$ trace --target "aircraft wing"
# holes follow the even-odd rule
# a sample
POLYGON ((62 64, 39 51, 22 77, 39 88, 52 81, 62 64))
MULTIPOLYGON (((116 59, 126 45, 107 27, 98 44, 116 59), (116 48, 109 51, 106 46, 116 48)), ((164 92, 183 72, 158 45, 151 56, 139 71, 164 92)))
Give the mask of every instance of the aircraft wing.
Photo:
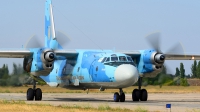
POLYGON ((33 54, 30 50, 26 49, 0 49, 0 58, 24 58, 25 56, 29 56, 33 54))
MULTIPOLYGON (((165 60, 200 60, 200 55, 194 54, 180 54, 173 53, 169 54, 164 54, 165 56, 165 60)), ((134 58, 135 57, 137 57, 141 55, 141 52, 138 50, 134 50, 136 51, 117 51, 117 52, 125 54, 130 56, 134 58)))
POLYGON ((132 58, 137 57, 141 55, 140 51, 136 50, 134 51, 130 50, 132 51, 115 51, 117 52, 125 54, 131 56, 132 58))
POLYGON ((78 52, 75 50, 56 50, 54 51, 58 57, 60 54, 60 56, 64 56, 68 59, 76 59, 78 55, 78 52))
POLYGON ((200 60, 200 55, 186 54, 165 54, 165 59, 168 60, 200 60))
MULTIPOLYGON (((33 52, 29 51, 31 50, 20 48, 22 49, 0 49, 0 58, 23 58, 27 56, 33 55, 33 52)), ((74 50, 55 50, 54 53, 55 51, 56 55, 64 56, 68 59, 76 58, 78 55, 78 53, 74 50)))

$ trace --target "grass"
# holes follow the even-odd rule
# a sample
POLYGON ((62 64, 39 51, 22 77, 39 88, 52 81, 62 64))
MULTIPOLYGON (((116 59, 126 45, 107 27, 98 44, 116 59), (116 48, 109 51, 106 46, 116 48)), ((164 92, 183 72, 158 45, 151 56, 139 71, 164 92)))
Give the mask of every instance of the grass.
MULTIPOLYGON (((123 108, 117 107, 115 108, 111 107, 107 104, 100 105, 96 107, 93 107, 88 104, 70 105, 68 104, 56 106, 53 106, 49 104, 26 104, 26 102, 24 101, 4 100, 0 100, 0 105, 1 109, 0 110, 4 112, 11 112, 9 111, 16 112, 23 112, 27 111, 29 112, 42 111, 47 112, 45 111, 52 112, 62 112, 66 111, 73 112, 114 112, 112 111, 119 112, 149 112, 149 110, 144 107, 140 107, 140 106, 134 108, 130 110, 130 109, 123 108)), ((200 87, 198 86, 190 86, 186 87, 180 86, 162 86, 162 88, 161 88, 158 86, 148 86, 143 88, 147 89, 149 93, 200 93, 200 87)), ((43 89, 41 90, 45 93, 85 93, 88 91, 79 90, 71 90, 63 88, 57 87, 52 87, 46 86, 48 85, 42 86, 38 85, 37 87, 43 89)), ((30 84, 29 86, 15 87, 0 87, 0 93, 26 93, 27 89, 32 87, 30 84)), ((102 92, 97 89, 93 89, 89 90, 90 93, 113 93, 119 90, 117 89, 108 89, 102 92)), ((131 86, 133 87, 123 88, 124 92, 128 93, 132 93, 133 88, 137 88, 137 86, 131 86)), ((187 110, 185 111, 192 112, 200 112, 200 110, 198 109, 194 109, 192 110, 187 110)))
MULTIPOLYGON (((54 106, 46 104, 27 104, 23 101, 14 101, 0 100, 0 104, 1 110, 3 112, 27 112, 25 111, 32 112, 38 111, 51 112, 67 112, 65 111, 72 112, 114 112, 112 111, 119 112, 131 112, 134 110, 125 109, 124 107, 124 109, 117 107, 119 108, 113 108, 108 105, 101 105, 97 108, 95 108, 89 105, 64 105, 54 106)), ((145 112, 143 111, 136 111, 139 112, 145 112)))
POLYGON ((135 112, 148 112, 148 110, 146 108, 142 107, 138 106, 140 107, 135 108, 134 111, 135 112))
MULTIPOLYGON (((149 110, 144 107, 140 106, 133 108, 133 110, 128 109, 124 108, 117 107, 115 108, 111 107, 107 104, 103 105, 99 105, 98 107, 93 107, 88 104, 84 105, 75 105, 77 104, 71 105, 67 104, 63 105, 53 106, 49 104, 26 104, 26 102, 24 101, 17 101, 11 100, 13 101, 4 100, 0 100, 0 104, 1 110, 3 112, 37 112, 35 111, 44 112, 79 112, 150 112, 149 110)), ((200 112, 200 110, 198 109, 194 109, 190 110, 184 110, 187 112, 200 112)), ((161 111, 154 111, 157 112, 162 112, 163 110, 161 111)))
MULTIPOLYGON (((148 86, 144 87, 141 87, 147 89, 148 93, 200 93, 200 87, 198 86, 189 86, 185 87, 181 86, 162 86, 162 88, 161 88, 158 86, 148 86)), ((37 84, 37 88, 41 88, 44 94, 45 93, 85 93, 88 91, 78 90, 70 90, 65 88, 57 87, 50 87, 47 85, 42 86, 38 85, 37 84)), ((30 84, 29 86, 13 87, 0 87, 0 93, 26 93, 28 88, 32 88, 32 86, 30 84)), ((113 93, 120 90, 117 89, 107 89, 104 91, 100 91, 97 89, 91 89, 90 88, 89 93, 113 93)), ((132 93, 133 89, 138 88, 137 86, 130 86, 132 87, 125 88, 122 90, 126 93, 132 93)))

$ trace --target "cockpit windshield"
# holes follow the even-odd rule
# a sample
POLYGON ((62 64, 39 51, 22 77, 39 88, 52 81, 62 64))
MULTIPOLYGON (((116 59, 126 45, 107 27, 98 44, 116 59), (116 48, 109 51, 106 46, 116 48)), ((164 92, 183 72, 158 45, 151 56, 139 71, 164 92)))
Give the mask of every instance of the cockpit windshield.
POLYGON ((131 57, 127 57, 128 61, 133 61, 131 57))
POLYGON ((136 66, 134 62, 110 62, 106 63, 103 64, 107 65, 116 67, 123 64, 130 64, 134 66, 136 66))
POLYGON ((119 61, 125 61, 126 63, 127 60, 125 56, 119 56, 119 61))
POLYGON ((106 57, 104 57, 101 62, 102 63, 108 58, 106 57))
POLYGON ((111 57, 111 61, 118 61, 118 57, 111 57))
POLYGON ((111 55, 111 57, 105 57, 100 59, 102 59, 101 62, 102 63, 106 64, 104 65, 115 66, 116 67, 122 64, 131 64, 135 66, 135 64, 131 57, 129 56, 123 56, 111 55))
POLYGON ((110 57, 107 57, 106 62, 109 62, 110 61, 110 57))

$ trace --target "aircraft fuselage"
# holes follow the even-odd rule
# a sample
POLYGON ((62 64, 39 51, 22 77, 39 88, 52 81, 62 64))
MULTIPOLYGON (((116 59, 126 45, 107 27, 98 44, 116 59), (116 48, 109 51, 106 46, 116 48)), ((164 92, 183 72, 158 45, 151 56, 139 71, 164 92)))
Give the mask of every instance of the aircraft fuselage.
POLYGON ((78 56, 76 60, 56 60, 54 63, 54 68, 51 73, 47 76, 40 76, 51 86, 60 86, 69 88, 74 89, 88 89, 92 88, 97 89, 118 88, 122 88, 130 86, 137 82, 139 77, 137 68, 136 68, 135 64, 132 59, 128 56, 124 54, 118 53, 116 53, 112 51, 106 51, 96 50, 92 51, 82 50, 77 50, 78 54, 78 56))

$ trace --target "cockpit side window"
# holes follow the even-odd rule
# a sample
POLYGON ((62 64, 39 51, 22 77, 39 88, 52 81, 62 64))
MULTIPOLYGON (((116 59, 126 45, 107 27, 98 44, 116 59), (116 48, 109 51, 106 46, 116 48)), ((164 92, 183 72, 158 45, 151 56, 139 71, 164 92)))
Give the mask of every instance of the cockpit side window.
POLYGON ((127 61, 127 60, 125 56, 119 56, 119 61, 127 61))
POLYGON ((106 57, 105 56, 101 62, 102 63, 108 58, 106 57))
POLYGON ((131 57, 127 57, 128 61, 134 62, 133 61, 131 57))
POLYGON ((118 61, 118 57, 111 57, 111 61, 118 61))
POLYGON ((110 61, 110 57, 107 57, 106 62, 109 62, 110 61))

